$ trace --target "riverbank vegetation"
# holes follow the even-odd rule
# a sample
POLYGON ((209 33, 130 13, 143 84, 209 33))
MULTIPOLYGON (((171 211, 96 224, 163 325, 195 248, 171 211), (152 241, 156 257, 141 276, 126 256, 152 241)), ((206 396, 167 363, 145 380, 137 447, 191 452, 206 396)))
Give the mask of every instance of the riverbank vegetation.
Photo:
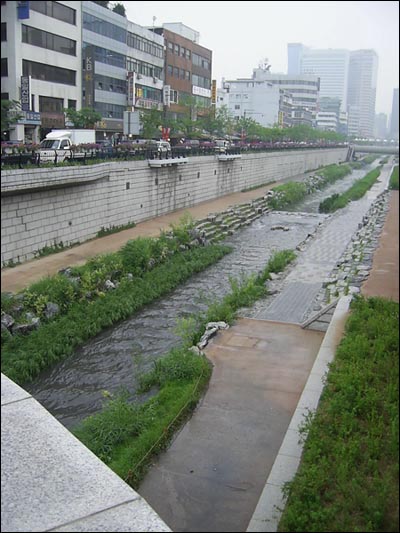
POLYGON ((394 167, 391 175, 389 184, 389 188, 393 190, 399 190, 399 167, 398 165, 394 167))
POLYGON ((288 499, 278 531, 341 531, 394 532, 399 531, 399 516, 398 512, 399 492, 398 475, 399 461, 399 335, 398 331, 399 303, 379 298, 366 299, 358 297, 351 303, 351 315, 347 321, 345 335, 338 348, 327 378, 326 385, 315 415, 308 418, 303 427, 303 435, 307 435, 301 465, 293 481, 288 484, 285 490, 288 499))
POLYGON ((363 178, 354 183, 347 191, 341 194, 334 194, 322 201, 319 206, 319 212, 324 213, 330 213, 335 211, 338 209, 343 208, 351 201, 359 200, 372 186, 377 180, 380 174, 380 167, 372 170, 363 178))
POLYGON ((196 355, 189 349, 199 341, 208 322, 224 321, 231 324, 235 318, 236 312, 240 307, 249 306, 266 293, 265 283, 270 277, 270 273, 282 271, 295 257, 294 251, 286 250, 277 253, 271 258, 266 267, 258 276, 253 275, 239 280, 231 280, 231 292, 220 301, 211 303, 205 312, 185 319, 179 325, 182 340, 182 344, 154 363, 154 370, 140 377, 141 393, 154 389, 157 393, 144 404, 130 404, 123 395, 113 398, 106 403, 103 411, 89 417, 75 429, 74 434, 113 470, 135 488, 137 488, 147 469, 152 457, 167 445, 172 434, 193 410, 207 385, 211 374, 211 369, 207 360, 203 355, 196 355))
POLYGON ((311 193, 318 189, 321 189, 351 173, 352 169, 350 165, 338 165, 334 164, 322 168, 316 171, 315 176, 311 176, 302 182, 290 182, 277 186, 272 189, 274 196, 269 199, 269 206, 273 209, 278 210, 286 208, 300 202, 306 195, 311 193))
POLYGON ((2 372, 19 384, 31 381, 44 369, 72 353, 75 348, 107 327, 130 316, 145 305, 166 294, 194 274, 203 270, 223 257, 232 248, 221 245, 202 246, 193 239, 193 221, 184 219, 173 227, 171 234, 163 234, 158 238, 140 238, 130 241, 118 252, 95 257, 82 266, 71 268, 33 284, 18 295, 2 294, 2 319, 8 327, 2 327, 2 345, 1 356, 2 372))

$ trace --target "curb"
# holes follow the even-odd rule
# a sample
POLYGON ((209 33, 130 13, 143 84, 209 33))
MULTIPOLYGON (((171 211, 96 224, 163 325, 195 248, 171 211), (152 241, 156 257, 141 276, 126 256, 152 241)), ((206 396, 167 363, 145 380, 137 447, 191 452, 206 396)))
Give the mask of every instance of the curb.
POLYGON ((285 483, 293 480, 299 466, 303 449, 303 444, 300 440, 299 426, 303 421, 308 412, 316 410, 324 387, 325 376, 329 369, 329 364, 333 361, 337 347, 343 335, 352 295, 340 297, 324 338, 296 409, 289 424, 287 431, 277 455, 246 532, 277 532, 279 522, 286 503, 282 490, 285 483))

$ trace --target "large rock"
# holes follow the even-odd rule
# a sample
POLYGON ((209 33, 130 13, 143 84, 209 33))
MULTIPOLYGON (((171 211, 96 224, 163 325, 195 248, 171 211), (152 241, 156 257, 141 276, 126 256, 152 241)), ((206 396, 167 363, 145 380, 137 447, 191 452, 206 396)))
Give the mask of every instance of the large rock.
POLYGON ((52 302, 48 302, 46 305, 44 312, 45 315, 47 319, 51 319, 53 318, 60 313, 60 309, 58 305, 58 304, 52 302))
POLYGON ((1 325, 8 329, 12 328, 12 327, 15 322, 14 318, 12 316, 2 312, 1 317, 1 325))

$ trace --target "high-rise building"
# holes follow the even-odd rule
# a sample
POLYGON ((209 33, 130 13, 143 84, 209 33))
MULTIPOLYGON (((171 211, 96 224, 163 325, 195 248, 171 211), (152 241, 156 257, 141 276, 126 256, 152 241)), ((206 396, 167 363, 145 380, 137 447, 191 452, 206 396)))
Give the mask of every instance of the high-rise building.
POLYGON ((375 115, 374 133, 375 138, 378 139, 385 139, 387 135, 387 115, 383 113, 380 113, 375 115))
POLYGON ((341 103, 341 111, 347 111, 347 91, 348 77, 349 51, 344 49, 315 49, 307 47, 299 43, 288 43, 288 75, 313 75, 320 78, 320 86, 319 93, 321 98, 332 98, 339 99, 341 103))
POLYGON ((340 116, 340 109, 341 103, 339 98, 334 98, 324 97, 319 99, 318 114, 317 112, 316 124, 317 128, 323 130, 328 131, 332 131, 339 132, 340 116))
POLYGON ((392 109, 391 113, 390 128, 390 138, 397 140, 399 139, 399 89, 396 87, 393 91, 392 109))
POLYGON ((353 136, 367 138, 373 137, 374 133, 375 109, 377 80, 378 60, 378 56, 374 50, 359 50, 350 52, 348 91, 348 135, 353 136))

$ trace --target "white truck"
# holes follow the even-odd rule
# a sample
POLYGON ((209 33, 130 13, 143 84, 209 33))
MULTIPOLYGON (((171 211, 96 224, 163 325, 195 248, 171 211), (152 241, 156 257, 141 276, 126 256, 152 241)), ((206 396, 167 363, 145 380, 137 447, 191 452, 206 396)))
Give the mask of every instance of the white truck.
POLYGON ((40 162, 61 162, 74 159, 83 159, 90 151, 77 148, 81 144, 95 144, 95 130, 87 129, 71 129, 69 130, 52 130, 40 144, 36 154, 40 162))

